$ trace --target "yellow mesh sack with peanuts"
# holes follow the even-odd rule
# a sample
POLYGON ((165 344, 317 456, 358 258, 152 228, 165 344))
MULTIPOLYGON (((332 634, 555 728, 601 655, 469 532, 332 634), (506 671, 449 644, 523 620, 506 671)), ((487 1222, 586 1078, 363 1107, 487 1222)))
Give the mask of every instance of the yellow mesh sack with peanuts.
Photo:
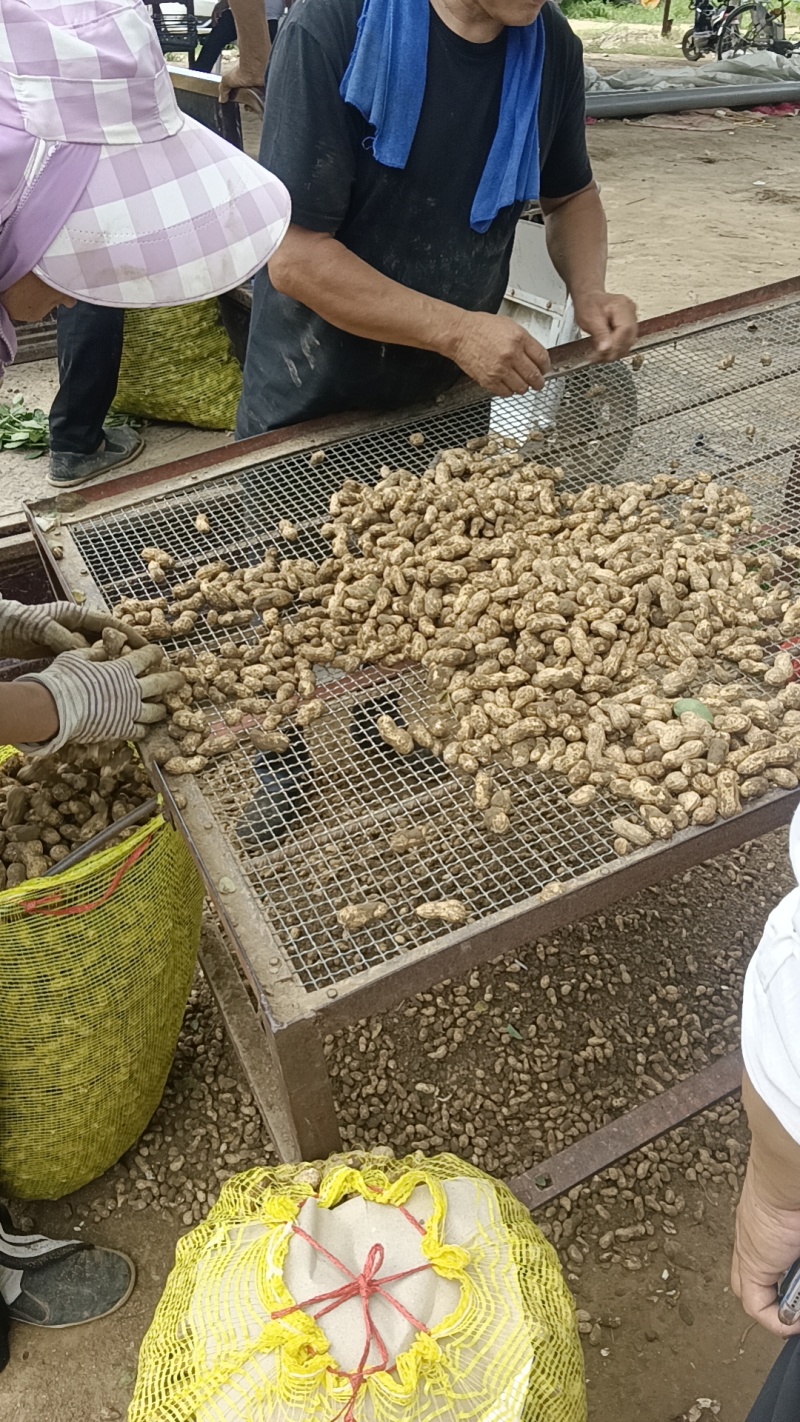
POLYGON ((128 1422, 419 1422, 584 1422, 586 1409, 582 1362, 573 1306, 554 1251, 507 1188, 452 1156, 395 1160, 378 1153, 334 1158, 322 1165, 255 1169, 228 1182, 206 1221, 177 1244, 176 1263, 144 1343, 128 1422))
POLYGON ((52 877, 33 879, 0 893, 0 1192, 26 1198, 59 1198, 100 1175, 138 1138, 159 1103, 174 1052, 196 961, 203 893, 200 879, 182 837, 158 815, 117 844, 52 877))
POLYGON ((113 407, 117 412, 155 420, 185 423, 202 429, 233 430, 243 376, 219 316, 218 302, 214 299, 185 306, 125 311, 122 363, 113 407))

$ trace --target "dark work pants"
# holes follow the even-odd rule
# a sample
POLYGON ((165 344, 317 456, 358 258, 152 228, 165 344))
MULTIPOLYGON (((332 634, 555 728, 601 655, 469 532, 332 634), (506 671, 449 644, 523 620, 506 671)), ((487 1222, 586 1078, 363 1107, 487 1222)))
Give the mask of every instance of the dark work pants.
MULTIPOLYGON (((195 61, 194 69, 203 72, 210 72, 223 50, 227 45, 236 43, 237 35, 235 20, 229 8, 221 14, 216 24, 206 38, 195 61)), ((268 19, 269 38, 274 43, 278 25, 278 19, 268 19)))
POLYGON ((78 302, 73 308, 59 307, 57 322, 57 346, 60 386, 50 411, 50 445, 54 452, 94 454, 103 441, 103 425, 116 393, 123 345, 124 310, 78 302))
POLYGON ((800 1417, 800 1337, 794 1337, 785 1344, 747 1418, 747 1422, 797 1422, 800 1417))

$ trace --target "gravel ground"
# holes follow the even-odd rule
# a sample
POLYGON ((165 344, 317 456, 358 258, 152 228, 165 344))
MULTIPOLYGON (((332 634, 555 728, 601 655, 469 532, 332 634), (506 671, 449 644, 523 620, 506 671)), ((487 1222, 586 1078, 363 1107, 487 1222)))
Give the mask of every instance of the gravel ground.
MULTIPOLYGON (((393 1013, 359 1022, 325 1039, 325 1047, 345 1143, 351 1148, 389 1144, 397 1153, 451 1151, 504 1179, 528 1168, 737 1046, 743 972, 771 907, 793 884, 782 831, 629 900, 616 913, 600 914, 541 942, 410 1000, 393 1013)), ((228 1175, 273 1158, 269 1139, 232 1054, 207 985, 198 973, 164 1099, 143 1137, 76 1210, 82 1218, 105 1220, 125 1201, 133 1210, 157 1210, 186 1227, 203 1217, 228 1175)), ((632 1267, 656 1227, 662 1231, 685 1210, 683 1187, 723 1180, 736 1190, 747 1147, 740 1105, 733 1100, 717 1107, 544 1209, 539 1220, 570 1265, 578 1269, 589 1252, 632 1267)))
MULTIPOLYGON (((347 1145, 390 1144, 397 1150, 452 1150, 502 1178, 522 1171, 737 1046, 743 974, 770 908, 793 884, 783 831, 628 900, 617 912, 597 916, 473 973, 467 981, 443 983, 437 992, 421 994, 392 1015, 360 1023, 326 1040, 330 1069, 347 1145)), ((736 1100, 722 1104, 546 1208, 538 1218, 573 1271, 589 1256, 639 1269, 655 1235, 671 1234, 686 1205, 685 1187, 724 1182, 735 1192, 746 1155, 746 1131, 740 1105, 736 1100)))
MULTIPOLYGON (((736 1045, 743 973, 771 906, 793 885, 783 831, 692 871, 549 939, 408 1001, 394 1013, 357 1024, 326 1039, 326 1051, 346 1143, 351 1148, 389 1143, 397 1152, 451 1150, 503 1178, 522 1171, 736 1045)), ((744 1356, 748 1331, 725 1287, 732 1212, 746 1155, 746 1128, 739 1103, 731 1099, 568 1194, 536 1217, 558 1249, 580 1309, 595 1420, 666 1422, 689 1416, 697 1398, 723 1389, 719 1368, 744 1356), (622 1384, 642 1401, 627 1411, 607 1411, 622 1384), (743 1344, 720 1362, 719 1320, 743 1344), (654 1381, 661 1399, 674 1392, 673 1410, 651 1409, 654 1381), (676 1354, 705 1374, 685 1383, 676 1354)), ((17 1219, 52 1233, 74 1231, 143 1254, 147 1237, 159 1242, 154 1266, 143 1271, 137 1316, 115 1369, 101 1357, 96 1384, 74 1380, 104 1406, 89 1406, 70 1390, 65 1418, 121 1417, 132 1385, 136 1346, 149 1321, 177 1237, 205 1215, 228 1175, 275 1158, 205 982, 198 973, 163 1103, 140 1141, 102 1180, 57 1205, 16 1204, 17 1219)), ((16 1354, 0 1404, 1 1422, 16 1418, 26 1365, 28 1388, 40 1374, 16 1354)), ((756 1331, 754 1368, 756 1380, 770 1360, 770 1341, 756 1331)), ((743 1422, 746 1404, 730 1404, 717 1414, 721 1422, 743 1422)), ((757 1383, 745 1383, 748 1400, 757 1383)))

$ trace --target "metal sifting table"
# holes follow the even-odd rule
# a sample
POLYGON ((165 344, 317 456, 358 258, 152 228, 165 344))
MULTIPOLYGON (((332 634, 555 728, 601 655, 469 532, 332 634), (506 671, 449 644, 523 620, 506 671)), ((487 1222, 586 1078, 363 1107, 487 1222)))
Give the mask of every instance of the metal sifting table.
MULTIPOLYGON (((609 820, 625 808, 602 794, 588 809, 571 807, 564 778, 529 770, 497 770, 497 783, 513 791, 512 832, 491 836, 471 803, 470 780, 420 753, 402 759, 369 732, 370 714, 387 708, 407 718, 433 708, 423 673, 416 667, 387 671, 372 666, 350 676, 325 671, 319 689, 328 713, 304 732, 301 814, 287 825, 264 810, 259 760, 244 734, 236 750, 198 776, 161 784, 186 835, 252 989, 269 1049, 259 1094, 283 1158, 322 1156, 340 1144, 321 1043, 322 1033, 453 976, 789 820, 800 792, 776 792, 732 818, 618 859, 609 820), (472 914, 464 928, 445 933, 415 917, 416 904, 437 896, 462 899, 472 914), (390 905, 387 918, 348 936, 337 923, 337 908, 376 896, 390 905), (425 842, 401 855, 389 846, 394 831, 423 826, 425 842), (555 879, 566 886, 558 898, 540 894, 555 879), (186 807, 177 811, 169 791, 180 788, 186 807)), ((688 475, 704 470, 743 489, 762 524, 759 546, 800 541, 800 460, 796 454, 800 376, 800 280, 645 324, 636 357, 613 367, 586 367, 584 342, 564 350, 560 375, 542 393, 494 403, 471 386, 418 413, 298 427, 191 462, 88 489, 65 510, 52 503, 28 511, 38 543, 66 590, 114 605, 123 596, 150 598, 156 591, 139 554, 149 544, 174 554, 176 583, 217 555, 237 566, 256 564, 272 548, 281 556, 324 557, 329 547, 319 534, 331 493, 348 477, 374 482, 383 464, 422 471, 437 451, 493 429, 526 443, 534 458, 564 467, 564 486, 646 479, 669 469, 688 475), (281 540, 276 523, 287 517, 301 530, 296 543, 281 540), (308 450, 325 447, 325 462, 312 468, 308 450), (55 536, 64 548, 60 562, 48 553, 55 536), (198 533, 194 520, 203 511, 211 532, 198 533), (415 430, 425 435, 421 449, 408 443, 415 430)), ((232 634, 203 625, 180 645, 216 646, 232 634)), ((214 970, 232 1005, 238 979, 219 959, 214 970)))

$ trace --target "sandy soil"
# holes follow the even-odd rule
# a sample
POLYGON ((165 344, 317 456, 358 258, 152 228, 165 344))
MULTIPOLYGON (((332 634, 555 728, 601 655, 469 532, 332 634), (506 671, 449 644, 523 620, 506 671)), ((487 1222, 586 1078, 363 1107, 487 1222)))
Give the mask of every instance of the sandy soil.
POLYGON ((645 317, 756 287, 797 274, 800 269, 800 231, 797 220, 800 186, 796 162, 797 118, 707 117, 702 128, 690 128, 690 115, 680 116, 682 129, 655 117, 645 123, 605 121, 591 128, 589 141, 596 176, 601 185, 610 223, 610 283, 634 297, 645 317))
MULTIPOLYGON (((571 21, 572 27, 580 37, 589 63, 595 64, 595 56, 613 56, 616 63, 624 63, 628 57, 634 57, 636 63, 641 63, 643 57, 657 61, 682 62, 681 39, 689 22, 680 20, 675 21, 671 35, 665 38, 661 36, 660 25, 610 23, 600 19, 577 19, 571 21)), ((615 9, 609 12, 616 17, 620 12, 615 9)))
MULTIPOLYGON (((591 150, 611 222, 611 283, 637 298, 642 315, 653 315, 792 275, 800 265, 800 180, 797 175, 797 119, 711 120, 696 128, 605 122, 590 129, 591 150)), ((727 1175, 712 1186, 682 1186, 686 1207, 676 1229, 682 1259, 669 1261, 664 1244, 636 1268, 600 1261, 593 1252, 573 1277, 579 1306, 592 1318, 620 1319, 620 1326, 600 1325, 586 1351, 593 1422, 677 1422, 701 1396, 720 1400, 719 1422, 741 1422, 776 1349, 771 1340, 748 1324, 726 1287, 735 1191, 727 1175)), ((69 1201, 25 1207, 38 1228, 64 1237, 85 1224, 87 1237, 129 1249, 139 1264, 140 1282, 132 1301, 119 1316, 89 1329, 52 1335, 38 1330, 16 1330, 12 1363, 0 1384, 0 1422, 37 1416, 50 1422, 102 1422, 123 1417, 133 1379, 137 1349, 168 1270, 176 1240, 186 1227, 180 1206, 136 1212, 129 1203, 115 1204, 115 1184, 135 1171, 130 1157, 125 1163, 69 1201)), ((186 1040, 148 1147, 158 1161, 174 1151, 185 1124, 184 1083, 197 1057, 196 1035, 186 1040)), ((3 455, 0 479, 0 514, 45 491, 44 462, 3 455)), ((757 901, 747 923, 748 950, 752 949, 767 910, 786 889, 784 860, 762 867, 757 901)), ((217 438, 169 428, 148 432, 148 463, 219 442, 217 438)), ((52 365, 19 367, 7 387, 46 407, 55 384, 52 365)), ((724 939, 727 928, 710 900, 701 904, 709 952, 724 939)), ((240 1102, 247 1099, 235 1064, 224 1047, 222 1066, 240 1102)), ((401 1044, 398 1073, 415 1081, 414 1045, 401 1044)), ((731 1128, 712 1121, 706 1138, 721 1144, 731 1128)), ((250 1134, 247 1160, 265 1154, 266 1143, 250 1134)), ((658 901, 667 929, 671 921, 665 887, 658 901)))
MULTIPOLYGON (((17 522, 21 501, 35 502, 52 495, 53 490, 47 481, 48 455, 33 459, 27 458, 24 452, 4 451, 0 454, 0 531, 17 522)), ((169 462, 216 447, 227 440, 226 435, 175 424, 152 424, 144 430, 145 448, 133 467, 141 469, 169 462)), ((58 388, 57 364, 54 359, 27 363, 11 368, 3 384, 1 399, 9 402, 17 393, 22 395, 28 407, 47 410, 58 388)), ((98 484, 119 476, 112 471, 104 480, 96 480, 98 484)))

